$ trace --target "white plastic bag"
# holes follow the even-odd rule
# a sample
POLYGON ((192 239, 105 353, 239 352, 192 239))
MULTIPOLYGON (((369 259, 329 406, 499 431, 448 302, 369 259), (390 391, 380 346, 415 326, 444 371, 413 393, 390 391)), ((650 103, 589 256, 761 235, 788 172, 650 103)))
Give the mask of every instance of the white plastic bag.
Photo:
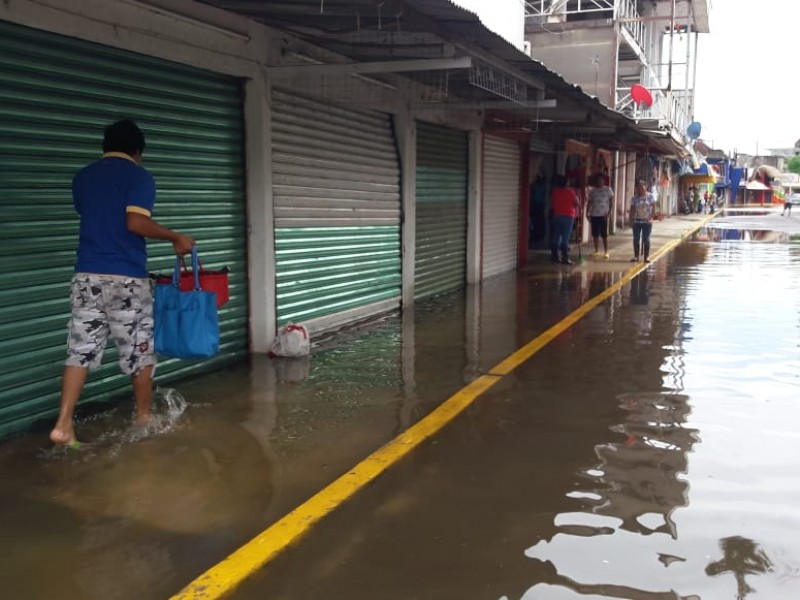
POLYGON ((310 354, 310 341, 308 331, 306 327, 302 325, 297 325, 290 322, 279 329, 278 333, 270 348, 269 354, 276 356, 289 357, 293 357, 306 356, 310 354))

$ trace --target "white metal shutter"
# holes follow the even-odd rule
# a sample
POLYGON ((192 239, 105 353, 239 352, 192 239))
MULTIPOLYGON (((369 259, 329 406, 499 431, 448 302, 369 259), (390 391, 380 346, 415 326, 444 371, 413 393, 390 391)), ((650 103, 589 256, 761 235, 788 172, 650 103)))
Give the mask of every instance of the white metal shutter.
POLYGON ((482 278, 516 269, 517 263, 519 198, 520 154, 518 143, 494 137, 486 136, 484 140, 483 163, 483 194, 482 213, 483 217, 482 264, 482 278))
POLYGON ((348 310, 346 320, 361 318, 391 304, 399 306, 402 273, 400 227, 401 204, 399 159, 390 116, 382 113, 350 110, 279 91, 272 91, 272 148, 277 287, 277 319, 279 324, 325 318, 325 323, 334 322, 330 317, 348 310))

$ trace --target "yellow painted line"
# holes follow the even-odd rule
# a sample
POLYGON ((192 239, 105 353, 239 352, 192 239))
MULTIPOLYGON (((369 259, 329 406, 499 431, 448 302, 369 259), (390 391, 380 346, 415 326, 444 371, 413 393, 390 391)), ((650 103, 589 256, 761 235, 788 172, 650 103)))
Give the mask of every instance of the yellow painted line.
MULTIPOLYGON (((489 374, 481 376, 453 395, 424 418, 361 462, 216 565, 201 575, 177 594, 170 600, 216 600, 230 595, 241 583, 261 569, 289 546, 296 542, 318 522, 440 430, 506 375, 519 366, 598 305, 618 291, 650 265, 641 263, 632 267, 614 284, 589 300, 561 321, 518 350, 491 370, 489 374)), ((668 243, 653 254, 652 260, 656 261, 670 251, 707 222, 703 220, 695 229, 668 243)))
MULTIPOLYGON (((607 299, 616 293, 637 275, 649 266, 645 263, 639 263, 630 269, 616 282, 590 299, 562 320, 519 349, 490 370, 489 374, 501 377, 509 374, 515 369, 531 358, 532 356, 581 319, 593 309, 607 299)), ((653 256, 653 262, 664 253, 660 251, 653 256)))
POLYGON ((200 576, 171 599, 176 600, 211 600, 225 597, 247 578, 256 572, 311 529, 315 524, 350 498, 357 492, 441 429, 474 402, 476 398, 501 380, 497 377, 485 375, 478 378, 452 396, 423 419, 374 453, 268 528, 256 537, 200 576))
MULTIPOLYGON (((501 377, 507 375, 522 364, 600 304, 619 291, 635 277, 650 266, 646 263, 638 263, 632 267, 616 282, 587 301, 569 315, 489 370, 489 374, 501 377)), ((713 219, 717 215, 711 215, 699 222, 695 227, 683 233, 680 238, 670 241, 653 253, 651 257, 651 264, 655 262, 671 251, 686 239, 713 219)))

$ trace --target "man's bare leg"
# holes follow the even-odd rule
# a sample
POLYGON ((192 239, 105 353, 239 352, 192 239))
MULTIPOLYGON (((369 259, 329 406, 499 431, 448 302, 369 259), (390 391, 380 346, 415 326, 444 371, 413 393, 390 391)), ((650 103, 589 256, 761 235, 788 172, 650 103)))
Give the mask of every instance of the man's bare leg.
POLYGON ((132 382, 136 404, 136 425, 146 425, 150 422, 152 414, 151 411, 153 388, 153 365, 142 368, 138 373, 132 375, 132 382))
POLYGON ((88 367, 66 366, 63 375, 59 417, 50 434, 50 440, 59 445, 69 445, 76 441, 73 424, 73 418, 74 410, 83 388, 88 374, 88 367))

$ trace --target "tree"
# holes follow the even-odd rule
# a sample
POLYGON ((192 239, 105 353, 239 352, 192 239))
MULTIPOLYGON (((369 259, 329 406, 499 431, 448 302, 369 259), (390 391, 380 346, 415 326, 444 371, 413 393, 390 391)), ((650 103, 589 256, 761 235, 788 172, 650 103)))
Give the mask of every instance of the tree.
POLYGON ((789 172, 800 174, 800 155, 791 157, 787 163, 787 168, 789 172))

